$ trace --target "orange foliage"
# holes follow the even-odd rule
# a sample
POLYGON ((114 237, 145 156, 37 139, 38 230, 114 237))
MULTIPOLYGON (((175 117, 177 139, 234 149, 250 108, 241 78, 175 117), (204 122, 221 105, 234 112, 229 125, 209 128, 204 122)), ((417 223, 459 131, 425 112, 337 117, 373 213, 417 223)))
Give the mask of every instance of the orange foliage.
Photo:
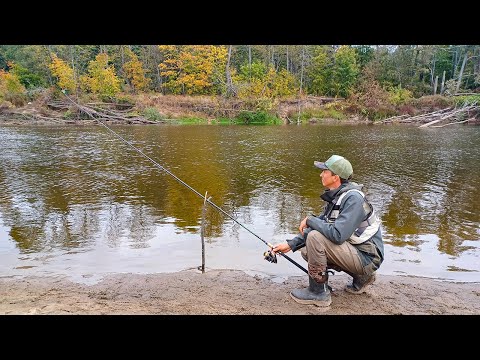
POLYGON ((171 91, 176 94, 214 94, 220 92, 220 88, 226 67, 227 49, 223 46, 203 45, 181 46, 168 46, 164 45, 159 47, 164 59, 159 65, 161 75, 166 78, 165 86, 171 91))
POLYGON ((143 68, 142 63, 138 58, 138 56, 129 49, 126 49, 126 54, 130 60, 123 65, 123 69, 127 78, 130 82, 133 88, 133 92, 142 91, 148 89, 148 86, 151 80, 145 76, 145 72, 143 68))

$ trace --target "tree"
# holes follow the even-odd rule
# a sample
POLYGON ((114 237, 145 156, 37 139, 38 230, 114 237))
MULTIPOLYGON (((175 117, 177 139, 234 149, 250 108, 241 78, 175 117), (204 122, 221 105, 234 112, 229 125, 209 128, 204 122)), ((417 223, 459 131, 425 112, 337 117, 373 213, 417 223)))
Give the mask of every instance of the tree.
POLYGON ((44 84, 49 83, 50 72, 48 65, 51 61, 50 56, 45 46, 39 45, 0 45, 0 53, 6 63, 11 62, 20 67, 27 70, 29 74, 24 73, 20 70, 18 74, 20 81, 27 87, 43 86, 44 84))
POLYGON ((120 82, 115 73, 115 70, 113 66, 108 64, 108 55, 105 53, 101 53, 96 56, 95 60, 90 61, 88 68, 88 75, 83 75, 80 80, 83 88, 95 94, 98 94, 106 96, 112 96, 120 91, 120 82))
POLYGON ((202 45, 194 45, 192 46, 159 46, 164 59, 159 65, 162 76, 165 77, 165 86, 174 93, 179 94, 210 94, 221 93, 225 85, 225 72, 227 60, 227 50, 225 46, 202 45))
MULTIPOLYGON (((24 104, 25 100, 25 96, 24 96, 26 89, 21 83, 17 75, 13 72, 7 72, 0 68, 0 104, 5 101, 16 106, 20 106, 24 104)), ((13 67, 13 63, 8 63, 8 67, 13 67)))
POLYGON ((318 46, 313 51, 313 56, 306 72, 310 80, 308 84, 308 92, 318 95, 331 95, 331 85, 333 72, 332 71, 333 60, 330 54, 330 50, 328 46, 318 46))
POLYGON ((19 80, 26 89, 29 89, 39 87, 43 87, 46 85, 44 79, 39 75, 31 72, 31 71, 20 65, 15 63, 12 63, 10 71, 17 75, 19 80))
POLYGON ((373 59, 374 55, 374 50, 372 46, 368 45, 357 45, 355 46, 351 46, 355 49, 357 56, 357 63, 361 69, 373 59))
POLYGON ((63 90, 67 90, 72 93, 76 91, 76 84, 74 76, 74 71, 66 62, 59 58, 58 58, 56 54, 52 54, 52 61, 49 66, 53 76, 57 79, 56 83, 59 88, 63 90))
POLYGON ((226 97, 235 96, 236 94, 236 90, 233 84, 230 67, 232 50, 232 45, 229 45, 228 50, 228 56, 226 66, 226 97))
POLYGON ((341 46, 335 53, 335 64, 333 70, 333 82, 332 87, 333 87, 335 96, 348 97, 351 93, 356 82, 359 71, 359 67, 356 61, 356 50, 349 46, 341 46))
POLYGON ((127 48, 125 52, 128 61, 124 63, 123 68, 126 77, 133 89, 133 92, 142 91, 147 89, 150 82, 150 79, 145 76, 145 70, 143 69, 143 65, 136 54, 131 50, 127 48))
POLYGON ((256 61, 249 66, 248 64, 242 66, 238 75, 234 76, 234 81, 238 89, 238 97, 243 98, 259 97, 268 98, 274 98, 287 96, 295 94, 298 91, 295 77, 284 69, 277 73, 272 64, 266 65, 265 63, 256 61))

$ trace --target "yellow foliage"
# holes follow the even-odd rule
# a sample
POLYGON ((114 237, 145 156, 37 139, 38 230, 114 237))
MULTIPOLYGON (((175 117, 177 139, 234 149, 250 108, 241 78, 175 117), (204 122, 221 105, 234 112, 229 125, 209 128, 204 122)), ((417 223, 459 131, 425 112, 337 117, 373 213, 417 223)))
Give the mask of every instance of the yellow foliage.
POLYGON ((400 87, 392 87, 389 89, 387 89, 388 93, 388 100, 394 105, 400 105, 405 103, 411 100, 413 96, 412 97, 412 93, 410 90, 404 89, 399 86, 400 87))
POLYGON ((25 92, 25 88, 21 83, 17 75, 13 74, 14 73, 3 71, 5 70, 0 69, 0 92, 5 94, 6 93, 10 93, 14 94, 23 93, 25 92))
POLYGON ((242 74, 231 76, 238 89, 238 94, 239 98, 244 99, 255 97, 260 97, 274 99, 272 98, 284 97, 296 94, 298 91, 295 78, 291 73, 284 69, 277 73, 271 65, 264 73, 257 73, 256 76, 249 79, 242 74))
POLYGON ((129 79, 133 87, 134 92, 138 91, 142 91, 148 89, 148 86, 151 80, 145 76, 145 72, 142 65, 144 64, 140 61, 135 53, 129 49, 126 49, 126 55, 131 59, 123 65, 123 69, 127 78, 129 79))
POLYGON ((56 56, 56 54, 52 54, 52 62, 49 64, 49 68, 53 76, 57 78, 57 85, 62 89, 69 90, 70 92, 74 92, 76 88, 76 84, 74 74, 74 70, 64 61, 56 56))
POLYGON ((158 47, 162 54, 163 60, 159 67, 162 76, 166 78, 165 86, 174 93, 191 94, 213 94, 220 91, 220 85, 225 73, 227 54, 227 50, 225 46, 202 45, 176 46, 163 45, 158 47))
POLYGON ((285 69, 283 69, 273 76, 272 83, 271 88, 272 86, 272 91, 273 97, 284 97, 293 95, 297 93, 298 89, 296 86, 296 80, 293 74, 292 74, 285 69))
POLYGON ((108 55, 105 53, 101 53, 96 56, 95 60, 90 61, 88 68, 88 75, 81 76, 80 81, 83 89, 87 90, 95 94, 112 96, 120 91, 120 81, 116 75, 113 65, 108 65, 108 55))
MULTIPOLYGON (((20 106, 24 105, 26 100, 25 93, 26 92, 25 88, 20 81, 17 75, 13 72, 7 72, 1 69, 0 70, 0 105, 9 107, 12 105, 16 106, 20 106)), ((9 63, 9 67, 13 69, 13 64, 9 63)))
MULTIPOLYGON (((21 83, 17 75, 11 72, 7 72, 0 68, 0 100, 1 102, 5 101, 13 104, 17 106, 23 105, 25 100, 24 96, 26 89, 21 83)), ((10 67, 12 67, 10 63, 10 67)))

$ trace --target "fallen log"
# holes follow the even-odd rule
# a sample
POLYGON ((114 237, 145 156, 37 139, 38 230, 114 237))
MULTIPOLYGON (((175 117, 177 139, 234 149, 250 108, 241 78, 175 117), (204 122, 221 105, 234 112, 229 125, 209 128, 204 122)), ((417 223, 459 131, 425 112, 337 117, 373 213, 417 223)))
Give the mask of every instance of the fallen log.
POLYGON ((473 105, 469 105, 456 110, 454 110, 448 114, 444 116, 443 116, 439 119, 434 120, 419 126, 419 128, 424 128, 442 121, 447 119, 464 112, 467 111, 478 108, 477 106, 473 105))
POLYGON ((98 107, 94 107, 80 104, 76 102, 64 93, 65 97, 79 109, 79 111, 84 113, 94 120, 100 120, 131 124, 133 123, 148 124, 158 124, 160 121, 153 121, 146 119, 142 117, 132 117, 128 118, 121 114, 113 110, 107 109, 103 109, 98 107))
POLYGON ((474 117, 466 120, 455 122, 450 123, 442 125, 438 125, 430 126, 434 128, 439 128, 444 127, 450 125, 465 123, 475 119, 474 117))
POLYGON ((383 124, 391 122, 393 122, 398 119, 398 120, 404 118, 404 117, 408 117, 410 115, 405 114, 401 115, 397 115, 384 119, 377 123, 383 123, 383 124))
POLYGON ((450 108, 447 108, 427 113, 416 115, 407 119, 407 120, 411 121, 420 119, 421 118, 436 116, 437 116, 453 109, 454 108, 448 107, 450 108))

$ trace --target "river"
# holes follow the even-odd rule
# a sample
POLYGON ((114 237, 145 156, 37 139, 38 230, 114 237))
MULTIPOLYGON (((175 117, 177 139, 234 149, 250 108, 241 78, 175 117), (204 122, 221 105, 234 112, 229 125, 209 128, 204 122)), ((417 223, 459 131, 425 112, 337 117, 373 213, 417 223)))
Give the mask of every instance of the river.
MULTIPOLYGON (((224 268, 242 270, 250 274, 280 279, 305 273, 281 257, 276 264, 265 261, 262 254, 268 247, 253 234, 271 243, 281 242, 296 235, 299 223, 307 214, 318 214, 322 209, 320 171, 312 164, 316 160, 324 161, 332 154, 344 155, 354 167, 354 181, 363 184, 368 197, 381 217, 385 244, 385 260, 378 274, 409 275, 464 282, 480 282, 480 128, 469 126, 419 129, 411 126, 335 125, 317 125, 296 126, 182 125, 113 126, 113 130, 161 166, 156 166, 101 126, 78 127, 74 126, 0 127, 0 273, 3 277, 34 275, 65 276, 77 282, 94 283, 111 273, 147 273, 170 272, 196 268, 202 264, 201 226, 203 199, 164 171, 163 167, 216 204, 246 227, 249 231, 208 205, 205 220, 205 269, 224 268)), ((299 254, 289 252, 289 256, 302 265, 307 266, 299 254)))

